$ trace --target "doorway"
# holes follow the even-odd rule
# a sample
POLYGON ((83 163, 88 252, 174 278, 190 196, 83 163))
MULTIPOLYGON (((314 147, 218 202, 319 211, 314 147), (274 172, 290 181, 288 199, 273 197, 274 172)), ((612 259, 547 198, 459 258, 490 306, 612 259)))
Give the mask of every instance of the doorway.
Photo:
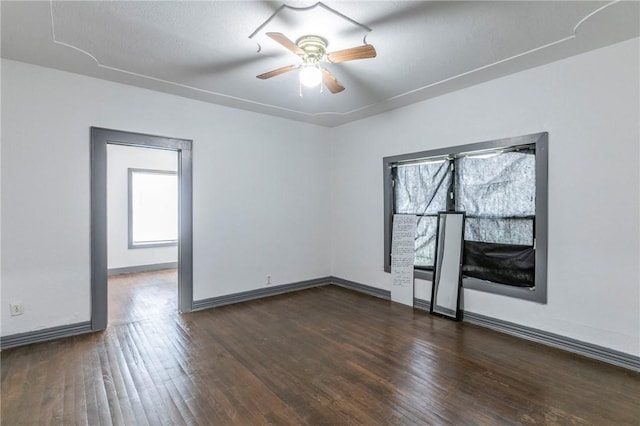
MULTIPOLYGON (((107 286, 109 265, 108 260, 107 210, 108 206, 107 181, 107 156, 108 146, 113 145, 171 151, 177 153, 178 218, 177 257, 178 311, 183 313, 192 311, 193 294, 192 277, 192 157, 191 153, 192 141, 92 127, 91 132, 91 279, 91 301, 92 305, 91 322, 93 331, 106 329, 108 319, 108 293, 107 286)), ((132 244, 132 232, 130 228, 129 233, 129 244, 132 244)))
POLYGON ((135 147, 107 143, 107 189, 108 289, 108 326, 176 314, 177 305, 178 190, 177 161, 178 155, 176 151, 146 147, 135 147))

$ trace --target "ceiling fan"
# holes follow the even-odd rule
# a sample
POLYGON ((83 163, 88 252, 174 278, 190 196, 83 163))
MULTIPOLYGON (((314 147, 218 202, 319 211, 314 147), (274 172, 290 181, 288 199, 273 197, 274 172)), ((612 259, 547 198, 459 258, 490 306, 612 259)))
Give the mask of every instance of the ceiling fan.
POLYGON ((334 52, 327 53, 326 49, 328 44, 327 40, 317 35, 306 35, 299 38, 295 43, 281 33, 275 32, 267 32, 266 35, 302 59, 303 63, 298 65, 289 65, 258 75, 259 79, 268 79, 300 68, 300 84, 310 87, 317 86, 321 82, 334 94, 346 89, 328 69, 320 66, 320 62, 337 63, 354 60, 372 58, 376 57, 375 48, 371 45, 367 44, 334 52))

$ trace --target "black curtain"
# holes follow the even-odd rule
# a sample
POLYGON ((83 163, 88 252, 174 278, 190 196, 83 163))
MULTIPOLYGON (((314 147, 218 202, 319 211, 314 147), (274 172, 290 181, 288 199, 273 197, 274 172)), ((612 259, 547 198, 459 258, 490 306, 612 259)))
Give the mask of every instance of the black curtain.
POLYGON ((533 287, 535 283, 535 252, 532 247, 527 246, 465 241, 463 271, 464 275, 498 283, 522 287, 533 287))
POLYGON ((465 254, 462 272, 467 276, 504 284, 523 287, 533 287, 535 282, 535 252, 533 246, 535 219, 535 154, 533 150, 525 150, 485 155, 468 156, 455 159, 455 189, 456 209, 466 212, 467 217, 465 227, 465 254))

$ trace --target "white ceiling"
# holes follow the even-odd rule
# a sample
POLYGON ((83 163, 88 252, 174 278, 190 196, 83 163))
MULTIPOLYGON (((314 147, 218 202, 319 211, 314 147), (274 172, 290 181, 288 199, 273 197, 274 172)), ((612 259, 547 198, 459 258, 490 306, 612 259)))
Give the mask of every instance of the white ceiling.
MULTIPOLYGON (((260 33, 250 39, 253 32, 281 7, 282 3, 262 1, 170 2, 146 1, 52 1, 2 1, 1 5, 2 57, 114 81, 228 106, 328 126, 335 126, 505 75, 601 47, 640 35, 640 3, 636 1, 469 1, 325 1, 326 5, 372 29, 368 33, 360 27, 336 17, 340 24, 327 23, 314 31, 329 39, 329 52, 361 44, 364 38, 377 49, 377 58, 326 65, 347 89, 339 94, 306 89, 300 97, 297 71, 264 80, 254 77, 272 69, 301 62, 297 57, 260 33)), ((262 29, 282 32, 294 41, 306 32, 299 23, 321 23, 320 17, 286 8, 262 29)), ((297 8, 312 6, 315 2, 293 1, 288 4, 297 8)), ((320 8, 309 10, 316 14, 320 8)))

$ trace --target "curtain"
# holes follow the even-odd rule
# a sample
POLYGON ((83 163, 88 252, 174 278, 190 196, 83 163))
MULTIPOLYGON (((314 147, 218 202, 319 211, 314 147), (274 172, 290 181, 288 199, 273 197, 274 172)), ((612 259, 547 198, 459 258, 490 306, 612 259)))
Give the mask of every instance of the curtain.
POLYGON ((401 214, 414 214, 418 216, 417 229, 415 240, 415 267, 433 268, 435 252, 435 243, 438 212, 447 210, 447 199, 452 183, 449 160, 440 161, 409 165, 403 165, 395 167, 394 186, 394 213, 401 214))
POLYGON ((465 260, 463 270, 465 275, 505 284, 532 287, 534 283, 534 254, 533 245, 535 218, 535 155, 533 149, 522 152, 510 152, 487 156, 469 156, 456 159, 455 203, 456 210, 465 211, 467 216, 465 227, 465 260))

